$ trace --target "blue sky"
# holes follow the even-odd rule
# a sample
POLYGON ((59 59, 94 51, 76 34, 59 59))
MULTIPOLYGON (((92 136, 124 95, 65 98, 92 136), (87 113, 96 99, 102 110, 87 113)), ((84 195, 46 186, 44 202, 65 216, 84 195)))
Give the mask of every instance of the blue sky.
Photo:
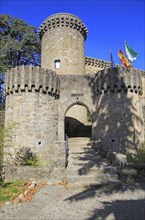
POLYGON ((104 1, 78 0, 63 0, 65 1, 57 0, 23 0, 0 0, 0 14, 9 14, 14 17, 18 17, 24 20, 28 23, 37 27, 49 16, 56 13, 63 12, 71 13, 77 16, 84 22, 87 27, 89 32, 88 37, 85 43, 85 52, 86 56, 88 56, 108 61, 110 61, 109 54, 111 48, 115 63, 120 63, 118 56, 118 51, 120 47, 124 52, 124 40, 137 52, 139 53, 139 58, 134 62, 134 67, 140 69, 145 70, 145 0, 132 0, 112 1, 108 0, 104 1))

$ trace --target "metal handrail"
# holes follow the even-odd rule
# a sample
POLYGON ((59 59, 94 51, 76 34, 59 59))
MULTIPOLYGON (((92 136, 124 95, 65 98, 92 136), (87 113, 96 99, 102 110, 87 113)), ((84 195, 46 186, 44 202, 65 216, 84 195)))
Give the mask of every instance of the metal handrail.
POLYGON ((68 163, 68 137, 66 133, 65 135, 65 169, 67 167, 68 163))

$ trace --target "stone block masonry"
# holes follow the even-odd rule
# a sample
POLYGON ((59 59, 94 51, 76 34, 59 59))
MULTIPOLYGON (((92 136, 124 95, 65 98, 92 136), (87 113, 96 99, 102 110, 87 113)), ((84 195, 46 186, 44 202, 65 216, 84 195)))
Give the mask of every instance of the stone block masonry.
POLYGON ((13 155, 21 148, 25 147, 29 148, 40 158, 42 162, 46 162, 52 159, 50 155, 53 155, 53 150, 52 146, 56 138, 57 122, 57 109, 55 106, 57 102, 57 96, 59 92, 59 80, 56 75, 49 71, 39 68, 26 67, 22 66, 23 67, 15 68, 8 72, 5 78, 6 92, 6 106, 5 125, 11 124, 15 124, 14 133, 10 150, 13 155))
POLYGON ((96 111, 93 116, 93 139, 98 140, 98 141, 95 147, 104 152, 104 154, 108 154, 112 151, 125 154, 130 152, 130 154, 135 153, 136 150, 144 140, 143 118, 143 114, 141 106, 142 85, 141 78, 139 73, 131 70, 129 72, 122 68, 116 68, 110 69, 103 70, 98 73, 94 82, 93 88, 94 92, 94 98, 96 105, 96 111))
POLYGON ((3 126, 4 125, 5 117, 5 111, 4 110, 0 110, 0 127, 2 125, 3 126))

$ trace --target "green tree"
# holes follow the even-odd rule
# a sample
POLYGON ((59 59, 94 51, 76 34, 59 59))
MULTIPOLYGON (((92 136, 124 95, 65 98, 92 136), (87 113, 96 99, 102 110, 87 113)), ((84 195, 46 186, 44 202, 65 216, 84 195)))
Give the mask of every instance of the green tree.
POLYGON ((21 20, 18 18, 14 18, 11 16, 6 14, 2 14, 1 16, 0 14, 0 73, 4 73, 9 68, 16 67, 14 66, 29 65, 40 65, 40 41, 38 36, 36 27, 28 25, 25 21, 21 20))
POLYGON ((33 65, 35 66, 40 65, 40 41, 38 36, 36 27, 28 25, 25 21, 21 20, 18 18, 14 18, 11 16, 7 14, 3 14, 1 15, 0 16, 0 108, 1 110, 4 106, 4 78, 3 74, 7 71, 7 69, 17 66, 26 65, 33 65))

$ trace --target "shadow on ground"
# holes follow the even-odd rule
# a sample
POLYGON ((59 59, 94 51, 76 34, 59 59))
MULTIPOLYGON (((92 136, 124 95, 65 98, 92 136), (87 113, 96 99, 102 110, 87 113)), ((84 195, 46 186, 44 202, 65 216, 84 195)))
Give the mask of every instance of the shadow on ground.
POLYGON ((103 204, 103 208, 99 210, 95 210, 91 213, 91 217, 86 219, 87 220, 93 220, 95 219, 102 220, 106 219, 111 220, 144 220, 145 218, 145 200, 141 199, 142 200, 126 200, 120 201, 122 200, 117 200, 114 202, 104 202, 103 204))

